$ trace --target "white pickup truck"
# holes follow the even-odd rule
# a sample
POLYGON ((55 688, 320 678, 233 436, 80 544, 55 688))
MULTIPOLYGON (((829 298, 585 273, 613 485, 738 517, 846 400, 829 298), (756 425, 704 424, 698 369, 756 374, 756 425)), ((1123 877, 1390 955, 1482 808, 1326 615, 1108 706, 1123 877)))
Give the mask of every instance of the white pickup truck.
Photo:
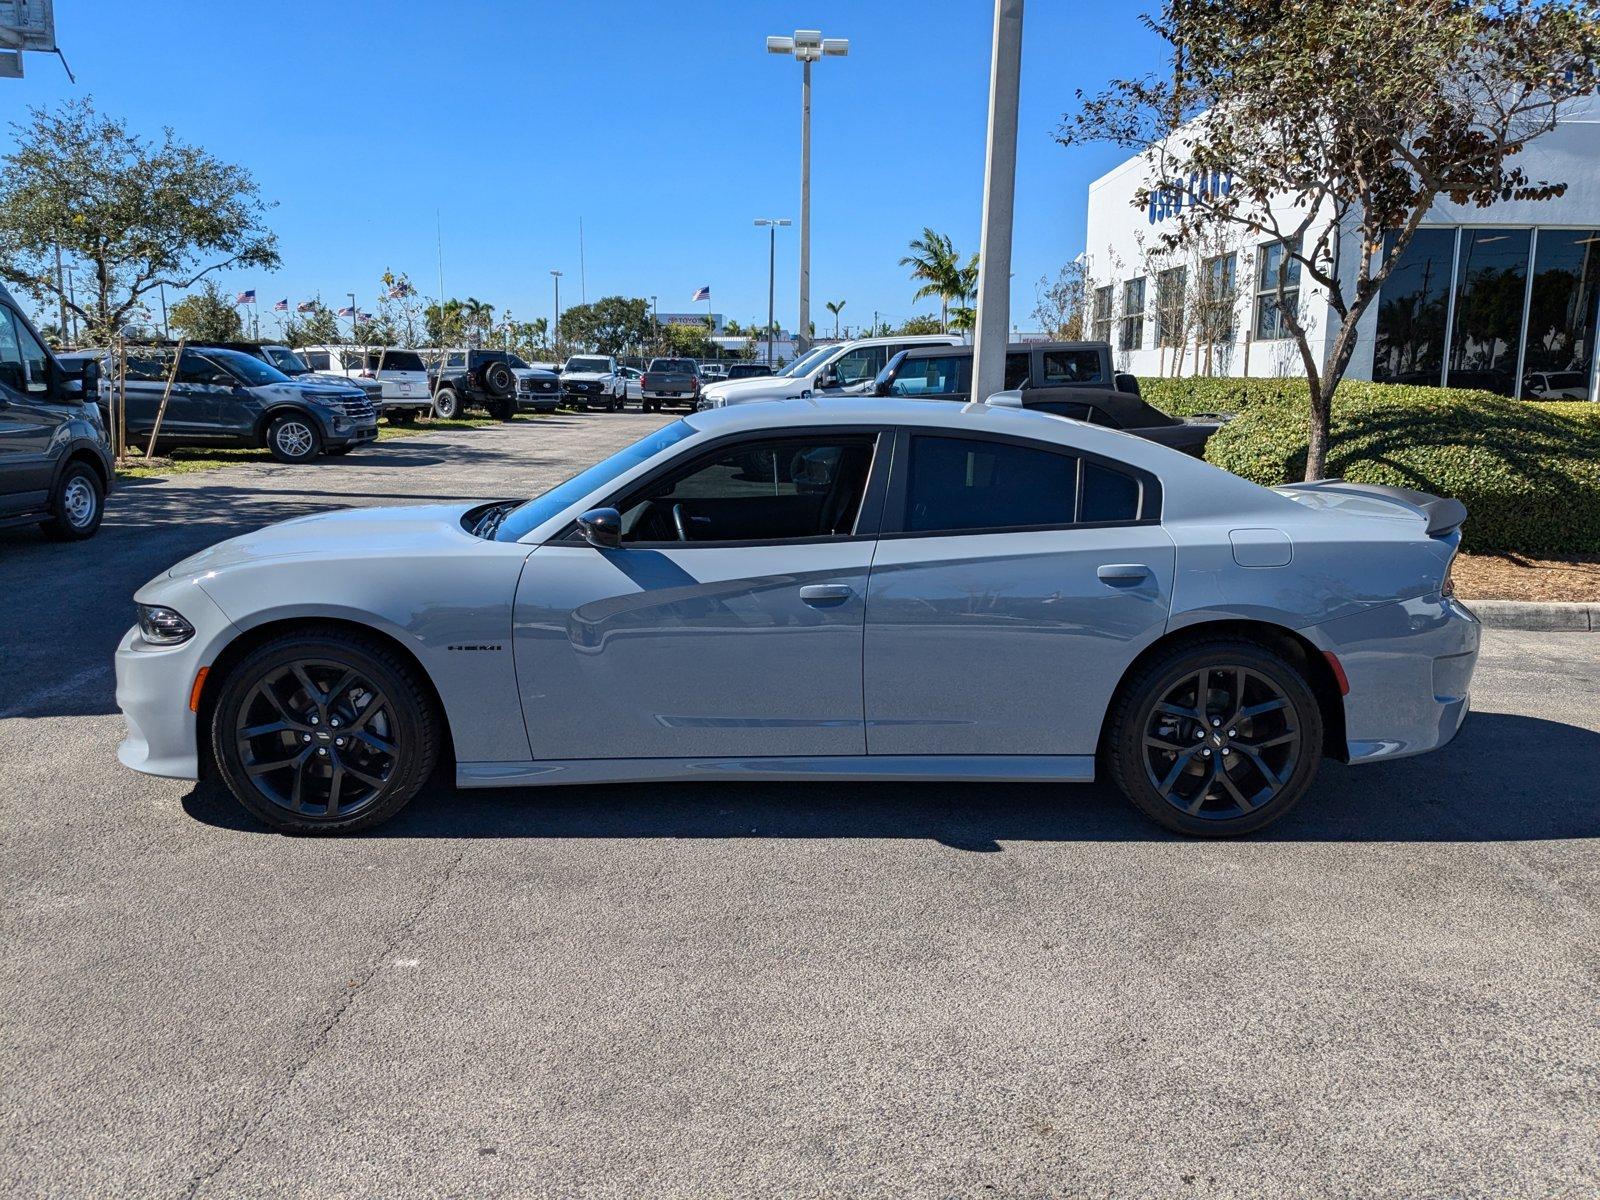
POLYGON ((701 392, 698 407, 703 409, 760 400, 808 397, 815 395, 857 395, 869 392, 878 373, 898 352, 917 345, 962 345, 962 339, 955 335, 904 335, 829 343, 815 347, 776 375, 708 384, 701 392))
POLYGON ((569 406, 588 409, 598 407, 610 412, 622 408, 627 397, 627 382, 614 358, 608 356, 578 355, 569 357, 560 372, 563 397, 569 406))

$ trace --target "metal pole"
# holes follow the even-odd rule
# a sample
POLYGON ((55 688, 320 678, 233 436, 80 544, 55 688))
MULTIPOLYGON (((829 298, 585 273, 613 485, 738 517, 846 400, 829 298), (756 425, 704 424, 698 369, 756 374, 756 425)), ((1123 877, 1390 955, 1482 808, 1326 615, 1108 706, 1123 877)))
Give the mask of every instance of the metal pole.
POLYGON ((161 302, 163 338, 170 341, 170 331, 168 323, 168 317, 164 291, 164 284, 160 284, 159 288, 160 304, 161 302))
POLYGON ((803 59, 801 174, 802 178, 799 226, 800 255, 799 260, 799 310, 796 343, 797 353, 810 348, 810 173, 811 151, 811 59, 803 59))
POLYGON ((972 399, 980 403, 1004 388, 1006 351, 1010 319, 1009 305, 1021 51, 1024 0, 996 0, 987 137, 987 146, 974 353, 972 399))
POLYGON ((56 282, 58 295, 59 322, 58 326, 59 336, 64 344, 70 344, 68 329, 68 312, 65 289, 61 250, 58 242, 55 247, 56 282))
POLYGON ((351 321, 352 325, 351 334, 351 341, 353 345, 356 341, 356 324, 358 316, 358 309, 356 303, 356 293, 346 293, 352 302, 351 309, 351 321))
POLYGON ((769 226, 769 306, 767 328, 767 359, 766 364, 770 370, 773 366, 774 356, 775 289, 775 240, 776 224, 769 226))

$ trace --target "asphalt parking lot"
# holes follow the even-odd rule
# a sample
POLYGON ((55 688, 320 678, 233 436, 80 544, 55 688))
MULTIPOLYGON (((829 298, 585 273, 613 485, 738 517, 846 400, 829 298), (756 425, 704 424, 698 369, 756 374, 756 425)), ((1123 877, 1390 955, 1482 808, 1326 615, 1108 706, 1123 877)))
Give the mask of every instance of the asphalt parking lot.
POLYGON ((6 1195, 1223 1196, 1587 1197, 1600 1193, 1600 920, 1600 635, 1488 633, 1469 724, 1445 752, 1384 766, 1327 766, 1313 797, 1263 837, 1219 845, 1180 840, 1144 823, 1106 787, 728 784, 429 794, 376 833, 341 840, 287 839, 256 827, 218 787, 146 778, 120 768, 110 660, 137 585, 202 545, 268 522, 329 507, 535 492, 662 421, 635 414, 576 416, 384 443, 338 462, 240 468, 122 487, 95 542, 59 547, 27 531, 0 531, 0 770, 7 900, 3 964, 5 1120, 0 1186, 6 1195))

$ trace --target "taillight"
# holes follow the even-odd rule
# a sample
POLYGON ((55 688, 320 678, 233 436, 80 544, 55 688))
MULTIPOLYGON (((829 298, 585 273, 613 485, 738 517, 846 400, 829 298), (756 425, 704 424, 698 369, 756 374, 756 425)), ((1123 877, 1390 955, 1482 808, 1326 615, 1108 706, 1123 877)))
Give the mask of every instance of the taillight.
POLYGON ((1451 597, 1455 596, 1455 587, 1453 579, 1453 570, 1455 555, 1452 556, 1447 566, 1441 590, 1442 597, 1451 597))

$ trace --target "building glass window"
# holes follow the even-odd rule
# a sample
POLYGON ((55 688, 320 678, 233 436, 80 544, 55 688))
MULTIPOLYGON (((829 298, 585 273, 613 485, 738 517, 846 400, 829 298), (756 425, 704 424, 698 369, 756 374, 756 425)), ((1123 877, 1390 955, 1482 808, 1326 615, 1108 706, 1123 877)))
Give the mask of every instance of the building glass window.
POLYGON ((1107 285, 1095 289, 1093 299, 1093 336, 1095 340, 1110 343, 1112 331, 1113 285, 1107 285))
POLYGON ((1236 300, 1236 254, 1228 253, 1206 259, 1202 264, 1196 301, 1195 320, 1198 338, 1203 342, 1212 343, 1232 341, 1234 337, 1236 300))
POLYGON ((1185 342, 1185 296, 1187 285, 1187 272, 1185 267, 1180 266, 1160 272, 1157 277, 1156 291, 1155 334, 1157 347, 1178 346, 1185 342))
POLYGON ((1477 388, 1508 396, 1515 395, 1515 375, 1521 339, 1531 233, 1527 228, 1462 229, 1460 240, 1455 307, 1446 382, 1450 387, 1477 388))
POLYGON ((1257 287, 1254 337, 1258 340, 1274 340, 1291 336, 1284 314, 1285 309, 1298 313, 1299 299, 1300 261, 1291 256, 1300 252, 1300 237, 1289 240, 1269 243, 1259 247, 1257 255, 1257 287), (1281 300, 1279 296, 1280 268, 1283 273, 1281 300))
POLYGON ((1534 273, 1531 287, 1521 395, 1529 399, 1593 399, 1590 392, 1600 299, 1600 230, 1584 230, 1541 228, 1538 233, 1534 257, 1534 273))
POLYGON ((1146 303, 1146 279, 1141 277, 1124 282, 1123 288, 1123 314, 1120 324, 1119 348, 1125 351, 1143 349, 1144 318, 1146 303))
MULTIPOLYGON (((1372 378, 1376 381, 1435 386, 1441 382, 1445 350, 1452 265, 1457 230, 1450 228, 1418 228, 1383 284, 1378 303, 1377 325, 1372 378)), ((1396 232, 1387 233, 1384 250, 1385 262, 1393 252, 1396 232)))

